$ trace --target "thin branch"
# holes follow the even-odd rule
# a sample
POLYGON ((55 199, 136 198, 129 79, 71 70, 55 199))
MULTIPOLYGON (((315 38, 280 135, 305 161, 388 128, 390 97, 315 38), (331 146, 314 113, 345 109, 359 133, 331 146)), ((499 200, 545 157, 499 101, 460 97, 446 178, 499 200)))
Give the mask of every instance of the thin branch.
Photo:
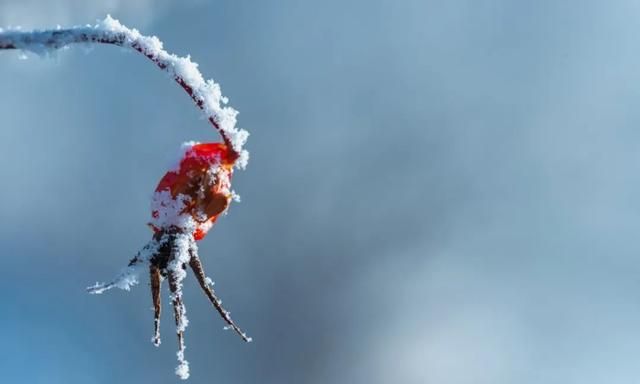
POLYGON ((127 28, 108 15, 103 21, 93 26, 75 27, 63 29, 36 31, 4 30, 0 29, 0 50, 19 49, 28 50, 41 54, 73 44, 81 43, 90 44, 108 44, 132 49, 142 54, 154 63, 157 67, 166 72, 182 87, 200 109, 204 112, 207 119, 221 135, 230 152, 230 160, 234 161, 238 160, 238 167, 243 168, 246 164, 248 153, 242 149, 248 136, 246 131, 235 127, 237 111, 230 107, 221 106, 228 101, 221 94, 219 85, 212 80, 205 81, 198 69, 197 64, 191 61, 189 56, 185 57, 179 57, 164 50, 161 41, 155 36, 150 37, 141 35, 137 30, 127 28))

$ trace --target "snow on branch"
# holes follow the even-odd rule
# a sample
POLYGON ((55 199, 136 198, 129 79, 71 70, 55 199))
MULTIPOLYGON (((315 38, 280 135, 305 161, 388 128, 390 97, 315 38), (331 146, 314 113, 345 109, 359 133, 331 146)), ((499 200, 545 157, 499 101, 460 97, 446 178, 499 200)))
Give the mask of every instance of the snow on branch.
POLYGON ((248 153, 243 147, 248 137, 248 132, 236 127, 236 118, 238 111, 226 105, 229 100, 221 94, 220 86, 212 80, 205 80, 198 69, 198 64, 191 61, 189 56, 181 57, 163 50, 163 43, 155 36, 145 36, 135 29, 130 29, 108 15, 105 19, 95 25, 80 26, 47 30, 22 31, 18 30, 0 30, 0 49, 19 49, 33 52, 41 55, 75 43, 110 44, 132 49, 144 55, 172 77, 188 94, 205 115, 208 120, 221 135, 226 145, 230 148, 239 168, 244 168, 248 160, 248 153))

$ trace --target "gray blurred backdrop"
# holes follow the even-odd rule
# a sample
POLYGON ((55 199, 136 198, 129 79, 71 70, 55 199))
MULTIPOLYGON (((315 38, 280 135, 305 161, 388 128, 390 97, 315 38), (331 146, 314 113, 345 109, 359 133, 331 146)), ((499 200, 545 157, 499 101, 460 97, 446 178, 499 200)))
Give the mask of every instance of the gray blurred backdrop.
MULTIPOLYGON (((632 383, 640 382, 640 202, 640 3, 633 1, 486 1, 462 0, 274 1, 0 0, 0 24, 27 28, 92 23, 109 12, 127 25, 160 37, 169 51, 194 57, 205 76, 215 78, 238 111, 240 126, 251 131, 249 169, 236 174, 234 186, 243 198, 201 244, 201 256, 225 303, 256 342, 245 345, 224 326, 190 277, 185 288, 190 324, 186 336, 193 383, 361 383, 365 384, 632 383)), ((184 93, 141 56, 110 47, 74 48, 49 59, 0 52, 0 341, 0 383, 175 383, 175 347, 171 310, 163 312, 163 345, 153 348, 151 301, 146 278, 135 290, 90 297, 83 287, 114 275, 151 236, 147 226, 150 194, 183 140, 218 140, 184 93)))

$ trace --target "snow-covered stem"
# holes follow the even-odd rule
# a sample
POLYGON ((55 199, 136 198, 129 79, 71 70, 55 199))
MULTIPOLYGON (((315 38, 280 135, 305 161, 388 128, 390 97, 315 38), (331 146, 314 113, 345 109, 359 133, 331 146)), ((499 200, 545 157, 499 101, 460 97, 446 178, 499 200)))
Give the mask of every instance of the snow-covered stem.
POLYGON ((204 113, 207 119, 221 135, 225 143, 231 150, 231 155, 240 168, 244 168, 248 159, 248 153, 243 147, 248 137, 248 132, 235 126, 237 111, 228 106, 224 106, 228 100, 222 96, 219 85, 212 80, 205 80, 199 70, 197 63, 191 61, 189 56, 181 57, 164 51, 162 42, 156 36, 145 36, 135 29, 130 29, 108 15, 104 20, 94 25, 80 26, 47 30, 24 31, 18 30, 0 30, 0 50, 19 49, 44 54, 76 43, 93 44, 109 44, 129 48, 142 54, 153 62, 157 67, 166 72, 181 86, 204 113))
POLYGON ((102 283, 96 282, 94 286, 87 287, 87 291, 92 294, 101 294, 113 288, 117 288, 128 291, 134 286, 138 284, 138 279, 141 267, 148 263, 151 257, 158 252, 158 250, 161 244, 153 238, 144 248, 137 253, 135 257, 131 259, 128 265, 118 276, 108 283, 102 283))

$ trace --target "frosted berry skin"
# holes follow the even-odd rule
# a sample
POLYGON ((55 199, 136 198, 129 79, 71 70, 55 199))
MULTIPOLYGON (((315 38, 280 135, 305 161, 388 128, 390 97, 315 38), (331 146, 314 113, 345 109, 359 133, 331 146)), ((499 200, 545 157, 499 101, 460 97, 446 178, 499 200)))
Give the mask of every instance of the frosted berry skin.
POLYGON ((194 145, 187 149, 182 157, 176 170, 172 170, 166 173, 157 185, 152 201, 152 219, 149 224, 156 234, 171 227, 184 231, 191 230, 195 240, 200 240, 204 238, 219 216, 226 211, 232 199, 231 180, 233 172, 234 156, 224 143, 203 143, 194 145))

